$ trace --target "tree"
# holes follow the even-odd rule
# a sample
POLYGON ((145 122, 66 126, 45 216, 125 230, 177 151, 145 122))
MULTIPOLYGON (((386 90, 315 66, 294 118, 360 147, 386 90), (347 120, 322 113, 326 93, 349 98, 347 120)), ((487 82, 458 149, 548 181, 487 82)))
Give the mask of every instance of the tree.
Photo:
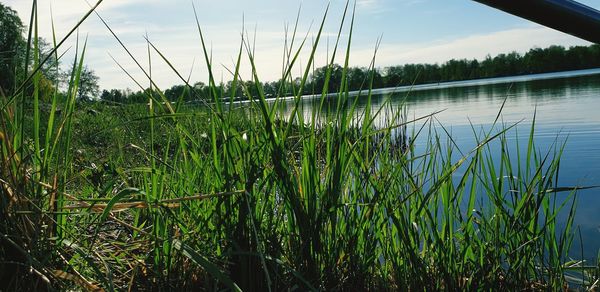
MULTIPOLYGON (((34 42, 31 42, 30 53, 26 66, 25 65, 27 42, 23 35, 25 29, 22 21, 14 10, 7 6, 0 3, 0 92, 7 94, 12 94, 14 89, 22 84, 18 83, 24 81, 25 67, 32 72, 34 64, 34 55, 37 51, 40 61, 44 60, 52 50, 52 46, 43 38, 38 38, 38 50, 33 50, 34 42)), ((47 100, 55 91, 60 81, 61 75, 58 67, 60 63, 56 59, 52 57, 41 66, 39 83, 40 97, 43 100, 47 100)), ((33 83, 31 82, 23 88, 26 95, 32 94, 33 90, 33 83)))
MULTIPOLYGON (((100 93, 99 85, 98 84, 99 78, 92 69, 90 69, 84 65, 80 73, 79 82, 77 85, 77 98, 81 100, 89 101, 98 98, 100 93)), ((65 78, 70 81, 70 74, 77 71, 71 67, 72 68, 63 74, 69 74, 65 78)))
MULTIPOLYGON (((40 67, 43 77, 52 83, 57 85, 63 81, 63 76, 60 71, 59 67, 61 63, 53 55, 40 67)), ((45 39, 40 36, 38 40, 39 56, 39 60, 41 61, 45 59, 50 53, 53 49, 53 46, 45 39)))
POLYGON ((15 87, 16 79, 19 73, 19 66, 22 61, 20 57, 21 53, 26 45, 23 35, 24 27, 20 18, 14 10, 0 3, 0 90, 9 95, 15 87))
POLYGON ((107 90, 103 90, 101 95, 100 97, 102 100, 114 102, 119 103, 123 103, 125 102, 125 98, 121 90, 115 89, 113 89, 109 91, 107 90))
POLYGON ((168 101, 178 101, 182 97, 184 101, 185 100, 189 99, 189 95, 188 90, 186 85, 174 85, 170 88, 165 90, 164 94, 168 101))
POLYGON ((311 76, 311 82, 317 92, 315 93, 321 93, 321 91, 325 85, 327 78, 329 72, 329 77, 327 89, 328 93, 334 93, 339 91, 342 79, 342 73, 343 69, 339 64, 334 64, 330 66, 326 66, 315 69, 311 76))
POLYGON ((369 81, 368 77, 369 77, 367 69, 363 68, 355 67, 353 67, 348 69, 347 74, 347 78, 348 86, 349 90, 355 90, 366 89, 367 86, 369 81))
POLYGON ((82 70, 80 77, 78 89, 78 98, 81 100, 91 100, 98 97, 99 91, 99 86, 98 84, 99 78, 92 69, 89 69, 86 65, 82 70))
POLYGON ((385 81, 385 86, 390 87, 395 87, 400 85, 403 84, 404 80, 404 76, 403 67, 401 66, 390 66, 392 67, 387 67, 384 69, 385 81))

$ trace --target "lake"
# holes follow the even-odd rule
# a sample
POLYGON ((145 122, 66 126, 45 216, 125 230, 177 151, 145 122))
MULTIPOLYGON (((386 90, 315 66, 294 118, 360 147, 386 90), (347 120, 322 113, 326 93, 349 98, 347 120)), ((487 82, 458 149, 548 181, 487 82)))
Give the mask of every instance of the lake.
MULTIPOLYGON (((556 143, 567 142, 561 161, 558 186, 589 186, 600 185, 600 69, 575 71, 453 82, 376 90, 371 105, 374 113, 388 98, 393 108, 404 106, 409 120, 427 115, 437 111, 444 110, 435 115, 437 127, 442 132, 439 124, 443 124, 451 134, 459 148, 466 153, 476 145, 472 129, 489 129, 506 99, 500 121, 507 126, 519 122, 516 131, 511 131, 507 136, 509 140, 514 142, 518 133, 520 141, 518 145, 526 145, 531 125, 535 113, 536 130, 534 135, 537 149, 544 153, 556 143)), ((596 259, 600 248, 600 189, 578 190, 575 226, 580 228, 584 246, 584 257, 590 260, 596 259)), ((303 113, 307 121, 312 113, 311 101, 308 97, 303 103, 303 113)), ((573 257, 581 257, 579 235, 575 235, 573 246, 573 257)), ((375 121, 375 125, 384 125, 388 116, 385 112, 375 121)), ((365 110, 367 98, 361 98, 358 104, 360 112, 365 110)), ((419 121, 408 127, 420 127, 424 121, 419 121)), ((565 198, 569 193, 562 193, 558 199, 565 198)), ((420 143, 417 139, 417 151, 420 143)))

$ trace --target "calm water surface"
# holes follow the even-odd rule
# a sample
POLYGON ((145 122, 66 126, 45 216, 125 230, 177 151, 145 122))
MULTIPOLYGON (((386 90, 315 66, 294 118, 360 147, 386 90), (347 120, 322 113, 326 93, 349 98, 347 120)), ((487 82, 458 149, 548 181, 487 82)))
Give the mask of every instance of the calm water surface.
MULTIPOLYGON (((440 122, 451 129, 452 135, 460 148, 468 150, 473 148, 475 144, 470 123, 477 127, 490 128, 505 98, 507 100, 501 116, 505 124, 509 125, 521 121, 517 129, 520 145, 526 145, 530 127, 535 113, 536 131, 534 136, 537 149, 543 153, 551 148, 554 143, 567 142, 561 161, 559 179, 559 186, 587 186, 600 185, 600 75, 575 77, 459 87, 409 93, 407 105, 409 113, 417 117, 435 110, 446 110, 436 116, 440 122)), ((589 259, 595 258, 600 248, 600 189, 578 190, 575 224, 581 229, 584 246, 584 256, 589 259)), ((575 239, 573 250, 575 254, 580 253, 579 240, 575 239)), ((516 140, 516 133, 512 132, 508 136, 516 140)), ((567 196, 563 194, 558 198, 567 196)))
MULTIPOLYGON (((461 150, 467 152, 476 145, 472 130, 472 125, 477 129, 490 129, 505 99, 506 103, 502 111, 501 119, 505 126, 520 122, 516 129, 508 134, 509 141, 515 146, 518 134, 519 144, 525 147, 535 113, 536 130, 535 135, 536 148, 545 153, 556 143, 566 142, 566 147, 561 160, 559 182, 559 186, 587 186, 600 185, 600 69, 556 73, 425 85, 412 88, 383 89, 373 98, 372 107, 377 110, 388 97, 394 107, 405 106, 409 119, 424 116, 440 110, 445 110, 434 117, 448 129, 461 150)), ((578 190, 575 225, 581 229, 584 246, 584 256, 589 259, 596 258, 600 249, 600 189, 578 190)), ((579 239, 575 236, 573 256, 580 257, 579 239)), ((312 111, 309 102, 305 102, 303 107, 304 115, 308 119, 312 111)), ((385 114, 375 124, 385 125, 385 114)), ((359 105, 363 111, 367 103, 362 98, 359 105)), ((417 122, 414 126, 419 127, 424 122, 417 122)), ((565 193, 560 195, 559 199, 569 195, 565 193)))

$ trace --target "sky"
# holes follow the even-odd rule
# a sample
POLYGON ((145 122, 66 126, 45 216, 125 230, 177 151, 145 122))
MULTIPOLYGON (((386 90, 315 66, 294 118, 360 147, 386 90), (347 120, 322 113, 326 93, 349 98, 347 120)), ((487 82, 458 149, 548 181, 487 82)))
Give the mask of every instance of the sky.
MULTIPOLYGON (((297 50, 302 40, 306 40, 299 55, 298 64, 292 71, 293 76, 300 76, 305 68, 320 25, 327 10, 321 39, 317 47, 314 67, 325 66, 332 53, 342 21, 346 0, 234 0, 105 0, 98 6, 98 12, 147 71, 150 58, 152 65, 152 76, 158 86, 164 89, 183 82, 155 51, 151 51, 149 59, 146 36, 179 72, 182 77, 193 83, 197 81, 208 82, 208 72, 193 8, 197 11, 198 18, 212 61, 216 82, 231 80, 240 47, 243 28, 248 45, 253 48, 257 73, 261 81, 272 81, 281 78, 287 30, 288 45, 298 16, 298 25, 293 48, 297 50)), ((381 67, 411 63, 442 63, 453 58, 479 59, 513 51, 523 53, 534 47, 588 45, 588 42, 500 11, 470 0, 357 0, 351 35, 351 6, 342 28, 336 59, 338 63, 344 63, 350 34, 349 66, 369 66, 375 55, 375 67, 381 67)), ((148 79, 95 14, 91 15, 78 30, 80 49, 87 37, 85 62, 100 78, 100 87, 139 90, 138 85, 120 69, 119 64, 142 86, 148 86, 148 79)), ((53 23, 57 39, 61 40, 91 7, 85 0, 38 0, 38 23, 39 35, 51 41, 53 23)), ((4 4, 16 10, 24 23, 28 23, 31 12, 31 0, 0 0, 4 4)), ((70 64, 74 56, 77 39, 74 33, 59 50, 63 55, 63 64, 70 64)), ((251 79, 251 67, 244 53, 240 72, 243 79, 251 79)), ((579 0, 584 4, 600 10, 600 0, 579 0)))

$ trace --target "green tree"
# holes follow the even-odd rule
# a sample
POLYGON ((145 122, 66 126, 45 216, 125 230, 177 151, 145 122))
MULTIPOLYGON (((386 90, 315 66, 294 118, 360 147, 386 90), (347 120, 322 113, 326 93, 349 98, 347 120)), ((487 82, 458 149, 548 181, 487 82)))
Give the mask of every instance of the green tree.
POLYGON ((109 91, 107 90, 103 90, 101 95, 100 97, 102 100, 115 102, 119 103, 123 103, 126 101, 124 96, 121 90, 115 89, 113 89, 109 91))
POLYGON ((26 44, 23 34, 24 28, 22 21, 14 10, 0 3, 0 91, 2 91, 6 94, 10 94, 15 88, 19 71, 19 67, 23 61, 21 57, 26 44))
POLYGON ((311 81, 314 87, 317 92, 315 93, 320 93, 324 86, 328 72, 330 72, 327 91, 330 93, 338 92, 340 89, 343 68, 339 64, 334 64, 331 66, 326 66, 315 69, 315 70, 311 76, 311 81))
MULTIPOLYGON (((64 81, 61 72, 59 68, 60 64, 60 60, 56 60, 54 57, 50 57, 47 62, 44 63, 41 67, 41 71, 44 78, 56 85, 64 81)), ((52 45, 45 39, 40 37, 38 40, 39 51, 40 55, 39 59, 44 60, 53 49, 52 45)))
POLYGON ((368 76, 369 78, 369 73, 367 69, 365 68, 353 67, 348 69, 347 76, 348 86, 349 90, 356 90, 365 89, 368 87, 369 81, 368 76))
POLYGON ((392 66, 384 69, 384 82, 386 87, 395 87, 405 83, 404 77, 403 66, 392 66))
MULTIPOLYGON (((84 65, 80 73, 79 81, 77 89, 77 98, 81 100, 90 101, 94 99, 99 98, 100 90, 98 83, 99 82, 99 78, 92 69, 90 69, 84 65)), ((69 79, 72 73, 76 70, 72 66, 71 69, 62 74, 67 75, 65 79, 69 79)))
POLYGON ((186 85, 174 85, 170 88, 165 90, 164 94, 166 98, 170 101, 178 101, 181 97, 185 102, 185 100, 189 100, 189 95, 190 97, 189 91, 186 85))

